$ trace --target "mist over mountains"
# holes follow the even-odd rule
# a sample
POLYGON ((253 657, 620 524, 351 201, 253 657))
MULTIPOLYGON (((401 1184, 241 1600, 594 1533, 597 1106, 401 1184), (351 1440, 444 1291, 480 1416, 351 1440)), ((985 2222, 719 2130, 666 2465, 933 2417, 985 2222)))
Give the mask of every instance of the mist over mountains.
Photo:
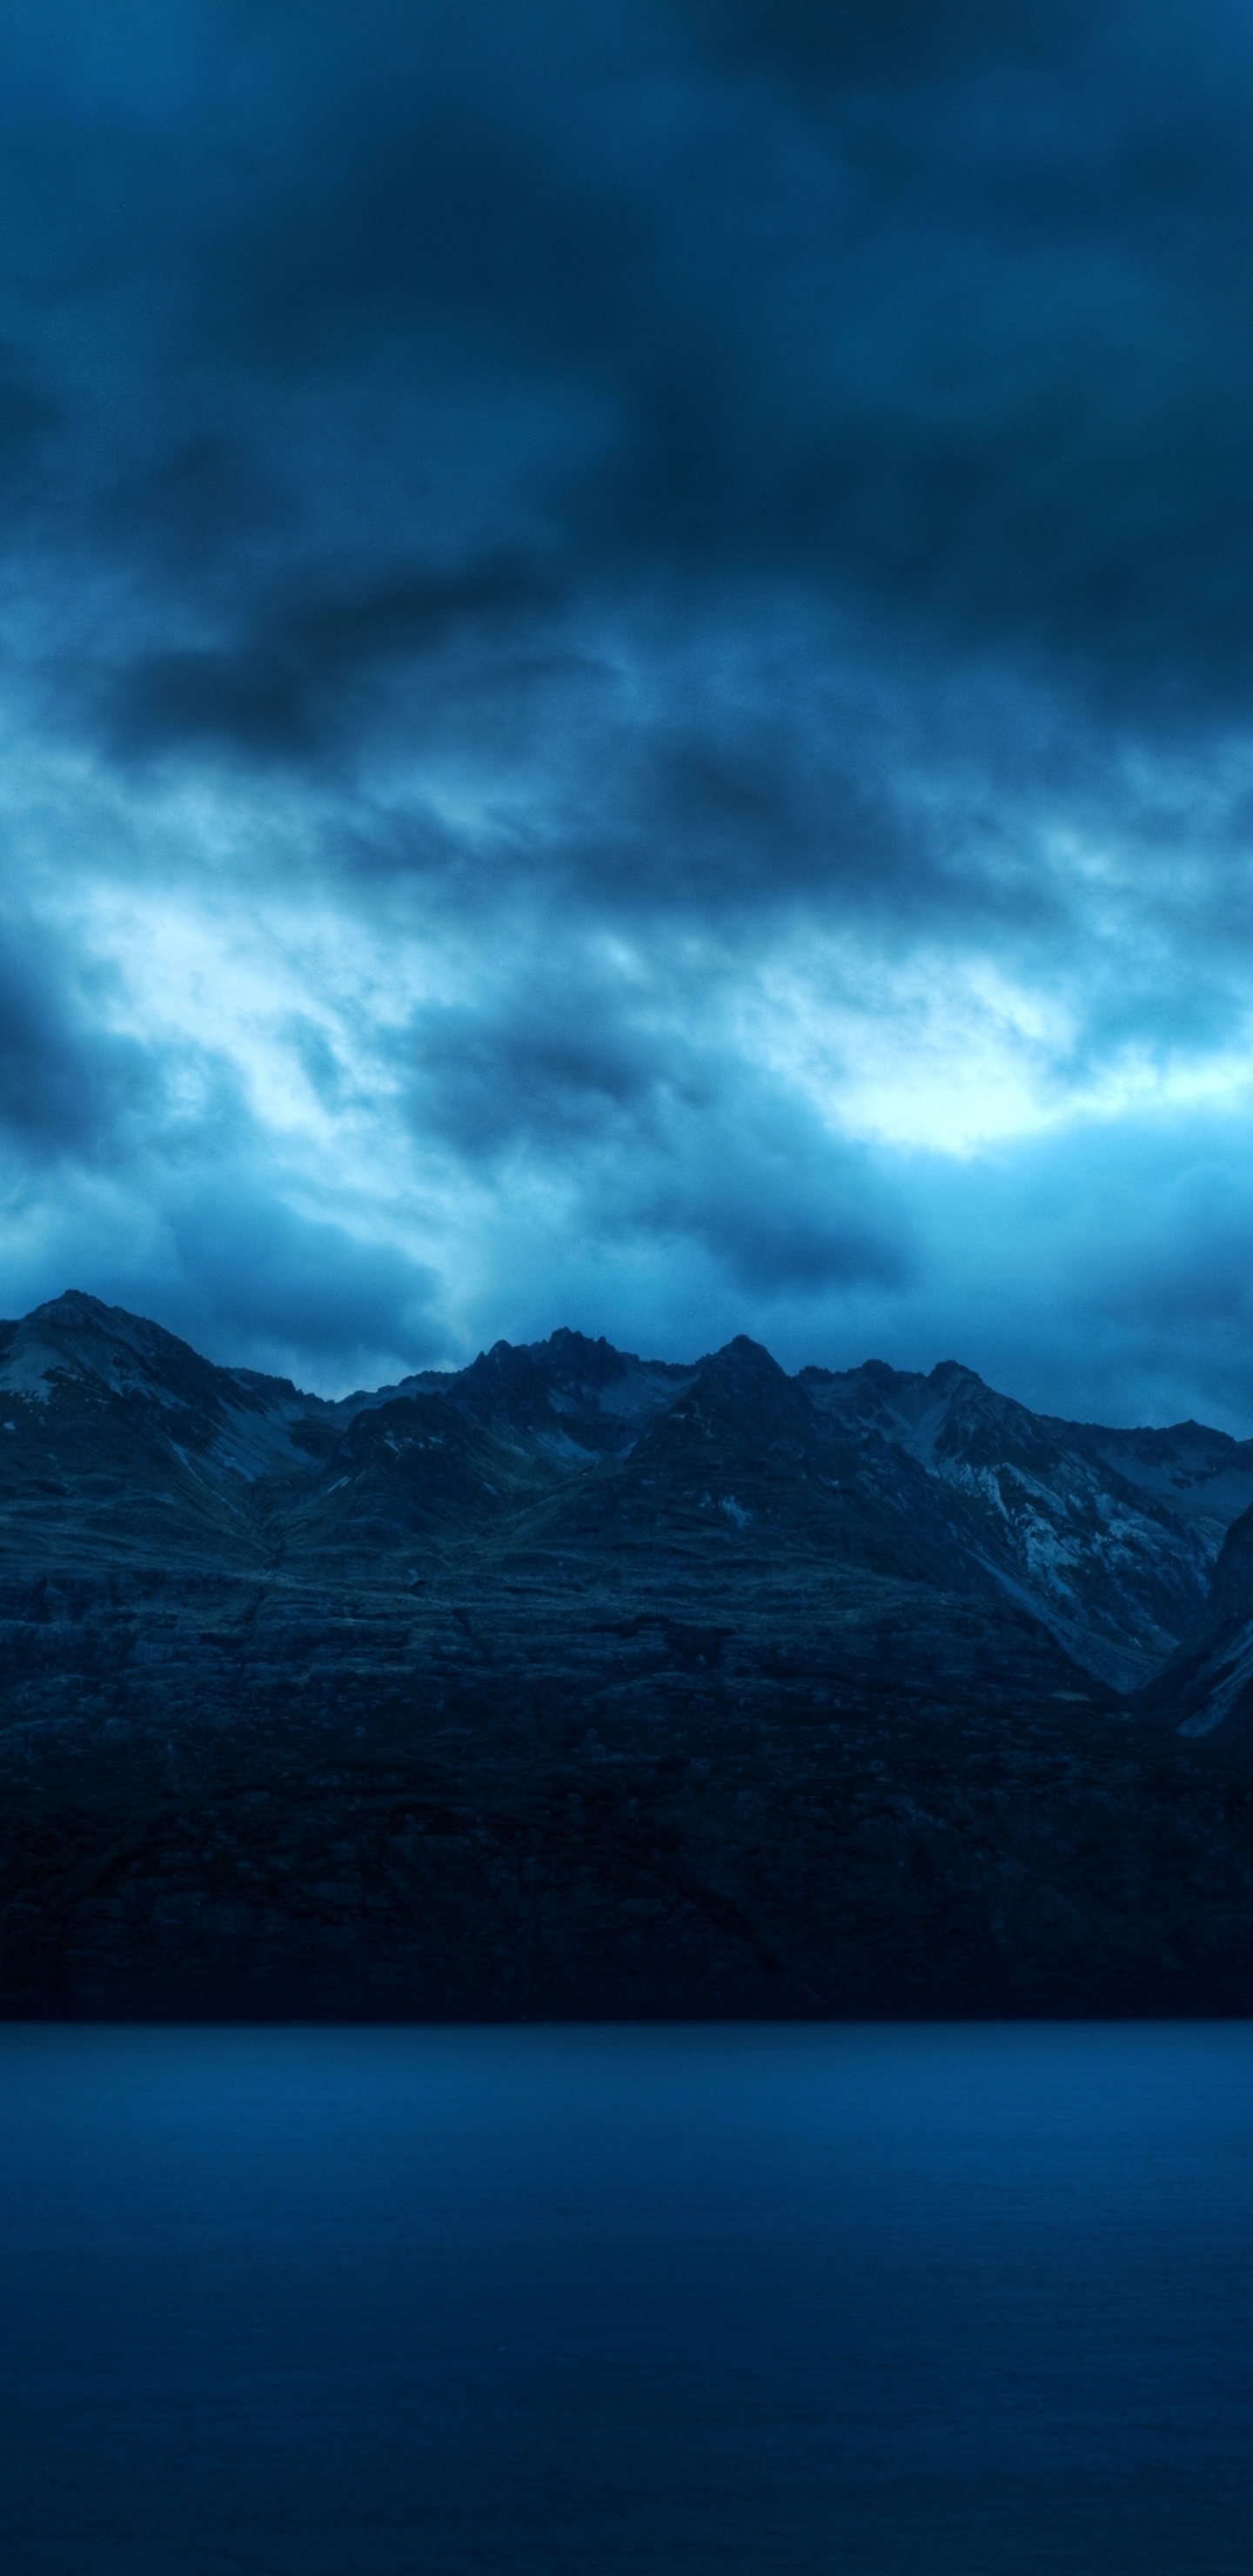
POLYGON ((1136 1432, 1032 1414, 963 1367, 785 1371, 743 1336, 693 1364, 639 1358, 571 1332, 332 1402, 249 1370, 216 1367, 160 1327, 74 1291, 0 1328, 0 1576, 6 1836, 4 1997, 9 2011, 443 2014, 1245 2009, 1253 2002, 1253 1444, 1192 1422, 1136 1432))

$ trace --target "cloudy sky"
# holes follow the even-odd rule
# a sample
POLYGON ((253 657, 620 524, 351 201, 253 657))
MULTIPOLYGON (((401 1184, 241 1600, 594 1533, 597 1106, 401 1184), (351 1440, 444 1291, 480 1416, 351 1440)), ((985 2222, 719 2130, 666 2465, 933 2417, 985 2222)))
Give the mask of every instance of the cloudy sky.
POLYGON ((1034 1404, 1111 1419, 1253 1421, 1253 15, 1215 0, 454 0, 17 0, 0 31, 0 822, 0 1307, 12 1315, 72 1284, 157 1317, 216 1357, 278 1368, 328 1392, 570 1325, 675 1357, 750 1331, 788 1364, 961 1359, 1034 1404))

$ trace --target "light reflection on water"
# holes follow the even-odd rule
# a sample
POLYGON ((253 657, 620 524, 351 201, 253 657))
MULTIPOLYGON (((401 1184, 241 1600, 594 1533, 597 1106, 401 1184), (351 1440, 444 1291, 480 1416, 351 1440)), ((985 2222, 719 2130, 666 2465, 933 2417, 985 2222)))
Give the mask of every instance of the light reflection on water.
POLYGON ((1078 2026, 950 2028, 0 2031, 0 2512, 7 2576, 622 2576, 1146 2576, 1250 2576, 1253 2520, 1253 2026, 1078 2026))

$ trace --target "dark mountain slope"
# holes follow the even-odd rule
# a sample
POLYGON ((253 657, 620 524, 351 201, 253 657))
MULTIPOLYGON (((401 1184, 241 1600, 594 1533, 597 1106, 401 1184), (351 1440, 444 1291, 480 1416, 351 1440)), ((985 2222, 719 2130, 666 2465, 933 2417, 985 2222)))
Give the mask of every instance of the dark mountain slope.
POLYGON ((1004 1586, 988 1562, 984 1520, 963 1495, 945 1490, 908 1455, 889 1451, 879 1439, 850 1438, 761 1347, 741 1338, 699 1365, 679 1395, 644 1428, 630 1453, 565 1495, 549 1516, 553 1540, 666 1554, 681 1550, 693 1564, 727 1558, 768 1563, 781 1557, 851 1566, 1004 1604, 1004 1586))
POLYGON ((1215 1567, 1210 1596, 1200 1617, 1178 1651, 1139 1696, 1142 1710, 1190 1739, 1221 1735, 1225 1747, 1253 1747, 1253 1508, 1231 1525, 1215 1567))
POLYGON ((1253 1441, 1240 1441, 1190 1420, 1164 1429, 1112 1431, 1089 1425, 1070 1424, 1058 1425, 1075 1443, 1117 1470, 1129 1484, 1164 1502, 1175 1516, 1197 1522, 1210 1536, 1219 1538, 1232 1521, 1253 1504, 1253 1441))
POLYGON ((1243 1496, 1244 1449, 1191 1425, 1171 1434, 1121 1434, 1037 1418, 951 1362, 920 1378, 872 1364, 841 1376, 809 1368, 789 1380, 765 1352, 742 1340, 695 1366, 642 1361, 565 1331, 525 1350, 500 1344, 466 1368, 330 1405, 274 1378, 214 1367, 160 1328, 74 1293, 0 1331, 0 1388, 10 1429, 0 1431, 0 1509, 20 1554, 142 1555, 243 1567, 353 1556, 477 1537, 482 1546, 675 1545, 716 1552, 734 1531, 759 1548, 804 1547, 868 1569, 983 1595, 994 1585, 1043 1622, 1078 1662, 1121 1688, 1144 1681, 1196 1624, 1229 1508, 1243 1496), (1162 1489, 1179 1485, 1188 1509, 1175 1512, 1162 1489))
MULTIPOLYGON (((1222 1434, 1199 1434, 1193 1444, 1176 1434, 1121 1434, 1036 1416, 988 1387, 974 1373, 948 1361, 925 1377, 895 1372, 878 1362, 842 1375, 805 1369, 798 1382, 832 1419, 915 1459, 933 1480, 963 1495, 982 1526, 985 1558, 1080 1660, 1122 1689, 1144 1680, 1192 1626, 1206 1599, 1209 1575, 1228 1519, 1243 1506, 1245 1469, 1223 1454, 1222 1434), (1172 1475, 1179 1475, 1190 1508, 1177 1512, 1164 1495, 1172 1475)), ((1253 1447, 1249 1444, 1249 1498, 1253 1500, 1253 1447)))
POLYGON ((265 1542, 250 1490, 281 1466, 303 1472, 308 1459, 292 1437, 325 1408, 284 1381, 217 1369, 163 1329, 73 1292, 18 1323, 0 1324, 0 1550, 34 1572, 43 1559, 89 1565, 97 1558, 240 1567, 265 1560, 265 1542))
MULTIPOLYGON (((1167 1660, 1196 1608, 1238 1464, 1194 1425, 1147 1468, 1186 1480, 1188 1514, 1121 1472, 1119 1442, 1175 1439, 1043 1422, 952 1365, 919 1379, 880 1368, 790 1378, 748 1340, 691 1365, 643 1361, 572 1333, 332 1404, 260 1375, 214 1367, 155 1326, 72 1295, 1 1331, 0 1467, 0 2000, 25 2013, 630 2014, 1253 2010, 1253 1823, 1249 1776, 1223 1744, 1168 1732, 1195 1708, 1120 1699, 1102 1669, 1143 1671, 1154 1639, 1167 1660)), ((1210 1618, 1219 1655, 1246 1599, 1252 1542, 1241 1524, 1224 1548, 1210 1618)))

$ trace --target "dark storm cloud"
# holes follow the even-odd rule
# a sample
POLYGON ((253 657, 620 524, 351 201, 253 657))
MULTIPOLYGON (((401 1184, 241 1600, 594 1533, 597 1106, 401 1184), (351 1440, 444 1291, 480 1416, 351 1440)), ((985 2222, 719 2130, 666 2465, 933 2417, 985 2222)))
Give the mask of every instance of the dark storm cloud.
POLYGON ((58 421, 58 407, 46 388, 30 373, 20 350, 0 345, 0 494, 9 513, 16 514, 35 496, 43 454, 58 421))
POLYGON ((891 1189, 864 1150, 839 1145, 802 1108, 730 1082, 714 1114, 700 1121, 673 1121, 663 1152, 629 1172, 619 1171, 592 1199, 592 1209, 605 1231, 648 1241, 698 1247, 711 1257, 712 1268, 733 1288, 765 1304, 795 1294, 811 1300, 855 1286, 898 1291, 915 1275, 915 1252, 902 1192, 891 1189))
POLYGON ((159 1073, 140 1046, 101 1030, 76 987, 73 960, 30 929, 0 932, 0 1130, 10 1148, 46 1159, 69 1156, 88 1161, 116 1159, 139 1116, 153 1108, 160 1091, 159 1073))
POLYGON ((656 1039, 611 1007, 588 980, 572 978, 506 997, 499 1006, 432 1005, 423 1011, 411 1035, 416 1071, 409 1091, 415 1117, 423 1131, 440 1135, 473 1160, 492 1160, 522 1144, 557 1151, 572 1140, 611 1134, 624 1122, 643 1123, 673 1068, 659 1059, 656 1039))
POLYGON ((390 10, 191 10, 127 87, 90 41, 86 13, 59 12, 50 62, 77 69, 61 98, 45 65, 37 138, 3 191, 19 271, 57 284, 60 328, 12 317, 40 346, 17 357, 67 410, 62 539, 117 562, 141 583, 106 655, 99 701, 129 747, 232 742, 243 756, 308 751, 363 717, 384 668, 431 655, 499 580, 542 634, 556 598, 597 619, 609 599, 676 618, 693 587, 751 625, 754 587, 835 599, 864 621, 863 651, 903 668, 956 648, 1016 659, 1138 722, 1247 706, 1253 526, 1245 462, 1253 412, 1245 233, 1253 208, 1250 54, 1238 12, 731 6, 726 11, 390 10), (32 216, 49 234, 38 261, 25 245, 32 216))
POLYGON ((179 1267, 177 1294, 184 1310, 219 1348, 231 1341, 243 1359, 262 1353, 296 1355, 320 1368, 355 1354, 367 1358, 400 1353, 411 1367, 438 1355, 444 1335, 431 1316, 439 1285, 432 1273, 386 1243, 364 1243, 340 1225, 304 1216, 276 1203, 262 1176, 244 1171, 175 1194, 169 1209, 169 1231, 179 1267))
POLYGON ((487 629, 535 608, 551 588, 537 569, 517 559, 499 558, 470 564, 443 578, 434 570, 394 574, 358 591, 306 596, 277 606, 267 626, 258 621, 248 645, 234 650, 203 648, 149 653, 113 677, 105 701, 112 744, 123 753, 207 745, 231 748, 247 757, 318 760, 360 721, 362 696, 396 662, 430 654, 469 623, 487 629))
MULTIPOLYGON (((290 535, 298 524, 285 485, 254 444, 220 431, 200 433, 194 429, 146 460, 122 457, 111 480, 105 477, 92 505, 98 541, 128 554, 137 551, 174 580, 204 581, 232 548, 290 535)), ((125 695, 125 674, 119 684, 125 695)))
POLYGON ((1094 0, 963 0, 939 8, 930 0, 882 0, 873 8, 856 0, 682 0, 683 11, 711 56, 745 67, 767 67, 804 85, 903 87, 979 64, 1064 58, 1072 49, 1076 35, 1098 15, 1094 0))
POLYGON ((375 799, 369 777, 328 823, 321 845, 326 865, 375 900, 383 887, 413 881, 467 923, 509 917, 520 900, 554 924, 614 925, 633 939, 687 935, 754 941, 761 916, 823 916, 828 924, 873 925, 891 941, 970 930, 1007 943, 1073 941, 1073 909, 1064 877, 1042 859, 1030 794, 1057 803, 1065 779, 1071 814, 1107 829, 1109 789, 1081 732, 1029 717, 999 744, 987 692, 953 693, 935 742, 911 740, 876 677, 852 665, 845 641, 786 610, 772 635, 767 613, 740 669, 726 670, 716 620, 640 658, 633 635, 607 637, 600 656, 576 648, 527 658, 506 643, 496 666, 470 645, 449 670, 425 669, 404 702, 408 756, 474 782, 478 813, 468 821, 425 797, 375 799), (967 750, 986 733, 978 768, 967 750))
POLYGON ((899 1287, 912 1273, 910 1229, 901 1194, 884 1185, 868 1155, 832 1136, 807 1104, 712 1040, 683 1033, 674 1005, 659 1016, 656 995, 622 986, 568 954, 471 1007, 424 1009, 406 1039, 417 1063, 409 1100, 422 1133, 446 1138, 472 1166, 538 1198, 554 1182, 577 1191, 579 1228, 596 1238, 701 1247, 730 1280, 759 1297, 868 1281, 899 1287))
MULTIPOLYGON (((851 744, 845 759, 785 718, 746 720, 737 733, 712 708, 703 727, 689 715, 676 725, 661 711, 642 742, 602 719, 591 738, 565 740, 559 792, 548 803, 541 780, 535 804, 480 862, 479 883, 485 896, 522 874, 545 896, 623 921, 682 911, 702 923, 800 895, 839 893, 852 916, 899 900, 912 912, 952 906, 941 836, 902 807, 880 779, 865 773, 851 744)), ((469 901, 463 849, 455 837, 433 835, 386 831, 367 853, 358 842, 354 855, 366 865, 453 873, 461 901, 469 901)), ((967 847, 962 868, 969 906, 996 905, 995 868, 980 876, 978 853, 967 847)), ((553 730, 558 739, 567 730, 558 711, 553 730)))

